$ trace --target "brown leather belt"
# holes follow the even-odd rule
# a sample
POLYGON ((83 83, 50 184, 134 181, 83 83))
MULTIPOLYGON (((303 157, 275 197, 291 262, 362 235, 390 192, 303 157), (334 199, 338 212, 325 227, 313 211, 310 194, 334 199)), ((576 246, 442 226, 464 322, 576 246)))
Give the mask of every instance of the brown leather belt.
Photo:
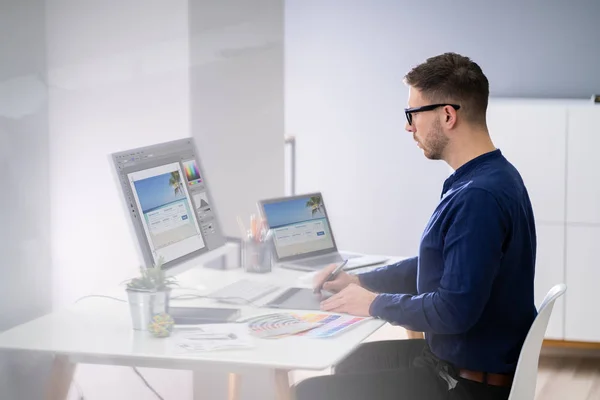
POLYGON ((474 371, 463 369, 459 369, 459 376, 463 378, 481 383, 486 383, 490 385, 497 386, 511 386, 513 379, 513 375, 504 374, 488 373, 483 372, 479 371, 474 371))

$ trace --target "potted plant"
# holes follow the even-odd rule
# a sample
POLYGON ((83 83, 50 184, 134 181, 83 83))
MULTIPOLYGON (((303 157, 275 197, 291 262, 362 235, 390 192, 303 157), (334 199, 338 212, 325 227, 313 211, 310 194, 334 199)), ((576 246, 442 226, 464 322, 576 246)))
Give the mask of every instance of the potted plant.
POLYGON ((162 256, 153 267, 144 268, 140 266, 140 276, 132 279, 127 284, 127 290, 132 320, 133 329, 138 330, 146 330, 154 315, 168 312, 169 308, 169 299, 171 290, 171 286, 177 284, 175 279, 171 277, 166 277, 165 272, 162 267, 164 261, 162 256))

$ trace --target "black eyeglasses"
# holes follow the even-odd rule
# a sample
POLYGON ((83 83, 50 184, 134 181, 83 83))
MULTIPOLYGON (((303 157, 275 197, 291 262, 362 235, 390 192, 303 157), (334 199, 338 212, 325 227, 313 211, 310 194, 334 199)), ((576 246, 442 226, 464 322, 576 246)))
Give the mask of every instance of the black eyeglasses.
POLYGON ((451 106, 452 107, 456 110, 460 109, 460 105, 452 104, 430 104, 432 105, 427 105, 419 107, 410 108, 406 108, 404 111, 409 125, 412 125, 412 113, 422 112, 426 111, 430 111, 435 109, 439 107, 447 106, 451 106))

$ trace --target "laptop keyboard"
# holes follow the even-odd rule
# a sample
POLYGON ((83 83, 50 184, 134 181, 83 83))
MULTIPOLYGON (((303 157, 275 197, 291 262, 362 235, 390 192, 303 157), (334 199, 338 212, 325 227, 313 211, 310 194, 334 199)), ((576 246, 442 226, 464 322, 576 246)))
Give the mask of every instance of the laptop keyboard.
POLYGON ((334 255, 330 256, 325 256, 313 259, 306 260, 302 261, 298 261, 292 262, 297 265, 313 267, 316 266, 328 265, 329 264, 341 262, 342 258, 338 255, 334 255))

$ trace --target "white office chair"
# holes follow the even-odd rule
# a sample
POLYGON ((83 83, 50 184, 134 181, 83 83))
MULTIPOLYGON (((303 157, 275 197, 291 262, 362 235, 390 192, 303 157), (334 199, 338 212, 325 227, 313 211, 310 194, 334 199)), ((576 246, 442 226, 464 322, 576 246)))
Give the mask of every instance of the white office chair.
POLYGON ((537 380, 539 358, 542 344, 555 301, 564 294, 567 288, 565 284, 558 284, 551 288, 547 294, 531 327, 525 340, 519 357, 510 395, 508 400, 534 400, 537 380))

